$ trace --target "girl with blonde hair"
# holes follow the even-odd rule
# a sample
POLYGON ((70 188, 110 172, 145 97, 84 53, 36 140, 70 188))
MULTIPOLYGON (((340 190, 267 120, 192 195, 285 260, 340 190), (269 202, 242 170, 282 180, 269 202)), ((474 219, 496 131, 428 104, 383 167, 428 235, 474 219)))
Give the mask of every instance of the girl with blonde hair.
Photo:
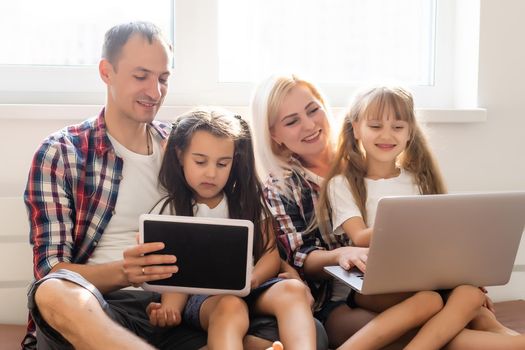
MULTIPOLYGON (((318 215, 324 223, 330 212, 335 236, 342 240, 347 238, 349 245, 369 247, 378 202, 381 197, 397 195, 412 195, 441 194, 447 192, 439 169, 426 140, 416 120, 412 95, 403 88, 382 86, 364 90, 356 96, 344 120, 333 165, 328 174, 321 192, 318 215)), ((482 324, 481 319, 490 324, 490 328, 506 335, 512 332, 500 324, 485 306, 490 302, 479 287, 466 285, 460 286, 450 291, 424 291, 415 293, 401 293, 382 295, 363 295, 355 293, 341 283, 335 283, 335 294, 347 299, 347 303, 382 313, 343 344, 339 349, 378 349, 388 344, 413 328, 422 326, 406 349, 439 349, 446 345, 472 321, 474 326, 482 324)), ((515 348, 524 341, 521 337, 508 337, 504 342, 496 337, 490 344, 492 349, 502 349, 508 347, 507 341, 513 340, 515 348)), ((466 340, 463 333, 459 339, 467 342, 478 341, 476 337, 469 339, 468 332, 466 340)), ((459 348, 454 341, 449 344, 450 348, 459 348)))

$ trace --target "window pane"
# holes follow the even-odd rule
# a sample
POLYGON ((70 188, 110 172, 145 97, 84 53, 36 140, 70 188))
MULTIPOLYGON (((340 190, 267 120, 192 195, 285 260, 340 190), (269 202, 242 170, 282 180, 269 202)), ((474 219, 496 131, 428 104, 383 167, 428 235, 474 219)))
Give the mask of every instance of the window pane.
POLYGON ((153 22, 162 28, 167 35, 171 32, 172 10, 172 0, 156 0, 153 5, 149 5, 143 0, 120 0, 116 1, 98 0, 82 1, 60 0, 20 0, 16 1, 1 1, 0 6, 0 42, 4 43, 0 54, 0 64, 39 65, 89 65, 98 63, 100 56, 104 33, 112 26, 122 22, 134 20, 144 20, 153 22))
POLYGON ((433 84, 435 12, 435 0, 218 0, 219 16, 219 79, 223 82, 234 82, 257 81, 266 76, 278 72, 295 72, 320 82, 330 83, 369 82, 377 80, 394 80, 413 85, 429 85, 433 84))

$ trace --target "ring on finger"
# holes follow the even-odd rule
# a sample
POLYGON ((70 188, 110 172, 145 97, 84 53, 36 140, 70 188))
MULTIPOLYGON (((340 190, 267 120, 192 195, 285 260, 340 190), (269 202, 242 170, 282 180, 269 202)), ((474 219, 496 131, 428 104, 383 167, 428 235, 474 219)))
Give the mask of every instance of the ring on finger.
POLYGON ((142 267, 142 271, 141 269, 143 276, 145 273, 145 269, 146 268, 142 267))

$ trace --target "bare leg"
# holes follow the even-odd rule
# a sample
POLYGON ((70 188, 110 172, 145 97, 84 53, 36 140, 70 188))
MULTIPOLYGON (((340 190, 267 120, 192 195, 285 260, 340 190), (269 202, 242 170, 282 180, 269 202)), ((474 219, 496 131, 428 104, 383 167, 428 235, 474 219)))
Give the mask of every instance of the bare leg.
POLYGON ((287 279, 279 282, 273 285, 261 295, 255 304, 255 312, 260 314, 273 315, 277 318, 280 338, 287 350, 299 349, 300 350, 312 350, 316 348, 316 334, 315 325, 310 307, 308 298, 309 292, 306 286, 300 281, 293 279, 287 279))
POLYGON ((485 299, 484 293, 477 287, 467 285, 463 285, 455 288, 451 293, 443 309, 425 324, 417 334, 415 338, 407 345, 406 349, 440 349, 462 330, 477 314, 485 299))
POLYGON ((506 327, 501 323, 497 319, 495 315, 489 310, 485 307, 480 307, 479 311, 476 317, 469 323, 468 328, 475 330, 479 330, 486 331, 508 335, 519 335, 519 333, 511 329, 506 327))
POLYGON ((340 350, 361 349, 378 349, 394 341, 410 330, 422 324, 440 311, 443 305, 441 297, 437 292, 425 291, 417 293, 405 300, 387 309, 370 322, 349 339, 339 348, 340 350))
POLYGON ((87 290, 73 283, 57 279, 48 279, 39 286, 35 295, 35 300, 40 313, 46 322, 61 334, 77 349, 155 349, 143 340, 116 323, 104 312, 96 298, 87 290))
POLYGON ((216 349, 243 350, 243 338, 248 330, 249 324, 248 308, 245 302, 241 299, 235 296, 227 295, 218 295, 206 299, 202 305, 200 311, 200 321, 203 328, 208 331, 208 348, 211 350, 216 349))
POLYGON ((495 333, 492 332, 464 329, 447 345, 446 345, 444 349, 449 350, 521 350, 525 349, 525 335, 520 335, 514 336, 495 333))

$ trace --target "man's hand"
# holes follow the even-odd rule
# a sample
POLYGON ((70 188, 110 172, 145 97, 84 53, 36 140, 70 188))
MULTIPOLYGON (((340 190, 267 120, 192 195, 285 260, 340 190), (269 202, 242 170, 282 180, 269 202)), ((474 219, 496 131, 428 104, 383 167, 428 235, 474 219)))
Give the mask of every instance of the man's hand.
POLYGON ((146 312, 148 313, 150 322, 153 326, 162 327, 173 327, 177 326, 181 323, 182 319, 181 312, 178 310, 164 306, 160 303, 156 303, 152 302, 147 307, 146 312))
POLYGON ((133 247, 126 249, 123 253, 123 272, 129 284, 135 287, 139 287, 142 283, 157 280, 169 278, 178 271, 178 267, 173 265, 177 260, 174 255, 153 254, 149 255, 144 254, 155 252, 164 248, 164 243, 160 242, 150 243, 139 244, 133 247))
POLYGON ((366 269, 366 264, 368 253, 369 248, 359 247, 341 247, 337 249, 339 254, 338 263, 343 269, 348 270, 355 266, 364 273, 366 269))

